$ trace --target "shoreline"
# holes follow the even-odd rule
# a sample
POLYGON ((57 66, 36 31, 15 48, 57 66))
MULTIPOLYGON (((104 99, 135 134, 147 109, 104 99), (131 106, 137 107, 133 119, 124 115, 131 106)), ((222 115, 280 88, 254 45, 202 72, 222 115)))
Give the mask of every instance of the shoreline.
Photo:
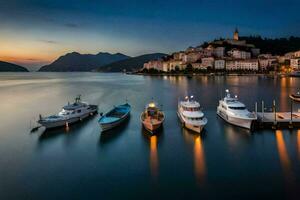
POLYGON ((161 73, 153 74, 149 73, 133 72, 126 72, 127 75, 134 75, 151 76, 184 76, 188 77, 201 76, 259 76, 276 77, 276 76, 283 77, 290 77, 290 76, 282 74, 275 74, 257 73, 242 74, 234 73, 194 73, 190 74, 172 73, 161 73))

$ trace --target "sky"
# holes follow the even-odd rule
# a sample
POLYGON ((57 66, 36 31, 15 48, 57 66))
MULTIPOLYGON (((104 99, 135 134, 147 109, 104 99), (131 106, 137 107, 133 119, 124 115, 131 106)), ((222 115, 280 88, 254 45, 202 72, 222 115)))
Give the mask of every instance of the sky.
POLYGON ((277 37, 300 36, 300 17, 299 13, 300 1, 294 0, 218 0, 160 0, 47 0, 0 0, 0 60, 11 62, 25 66, 31 69, 36 69, 41 66, 49 63, 66 53, 76 51, 82 53, 90 53, 95 54, 99 52, 121 53, 131 56, 135 56, 153 52, 169 53, 202 43, 220 37, 227 38, 232 37, 233 31, 237 26, 241 35, 260 35, 264 37, 277 37))

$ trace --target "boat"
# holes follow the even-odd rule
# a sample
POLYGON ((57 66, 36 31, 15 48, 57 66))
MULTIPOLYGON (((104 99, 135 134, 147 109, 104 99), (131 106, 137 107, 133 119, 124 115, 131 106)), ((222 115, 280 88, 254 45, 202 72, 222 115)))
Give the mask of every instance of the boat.
POLYGON ((226 90, 226 96, 222 99, 219 102, 219 104, 217 108, 217 114, 223 119, 227 122, 233 125, 248 129, 252 129, 253 127, 253 122, 258 119, 257 118, 256 114, 249 112, 244 104, 238 100, 237 96, 233 97, 232 98, 228 90, 226 90))
POLYGON ((131 107, 128 103, 125 104, 116 106, 108 112, 102 116, 100 118, 98 121, 99 125, 101 126, 102 132, 109 130, 116 127, 126 120, 130 115, 131 107))
POLYGON ((140 119, 145 129, 152 134, 159 130, 160 126, 161 128, 165 118, 165 117, 164 113, 157 107, 156 103, 152 102, 150 102, 150 103, 146 105, 145 111, 141 113, 140 119))
POLYGON ((91 105, 85 102, 81 102, 81 95, 78 95, 75 99, 74 103, 71 104, 69 103, 63 107, 61 111, 58 114, 45 117, 39 116, 39 120, 36 122, 38 123, 42 126, 43 126, 47 129, 60 127, 64 126, 68 127, 70 123, 71 124, 80 121, 98 112, 98 106, 96 105, 91 105))
POLYGON ((300 92, 299 91, 295 94, 293 94, 289 95, 291 99, 297 102, 300 102, 300 92))
POLYGON ((294 71, 288 74, 290 75, 288 76, 293 77, 300 77, 300 71, 294 71))
POLYGON ((193 96, 190 97, 186 96, 184 101, 179 101, 178 104, 178 109, 177 114, 181 122, 184 127, 197 133, 201 133, 208 121, 204 114, 201 110, 200 104, 197 101, 193 100, 193 96))

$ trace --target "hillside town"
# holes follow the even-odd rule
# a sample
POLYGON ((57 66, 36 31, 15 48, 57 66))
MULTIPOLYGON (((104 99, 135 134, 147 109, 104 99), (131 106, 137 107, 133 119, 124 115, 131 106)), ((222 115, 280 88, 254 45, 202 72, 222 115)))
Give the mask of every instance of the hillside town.
POLYGON ((249 44, 244 40, 240 40, 237 28, 234 32, 232 39, 225 39, 215 40, 209 43, 204 43, 203 45, 195 47, 190 47, 183 51, 176 52, 171 55, 158 60, 152 60, 144 64, 142 71, 145 72, 156 72, 171 73, 189 70, 195 72, 241 72, 256 73, 260 72, 283 71, 288 72, 286 71, 300 70, 300 51, 286 53, 285 55, 262 54, 259 48, 256 48, 254 44, 249 44))

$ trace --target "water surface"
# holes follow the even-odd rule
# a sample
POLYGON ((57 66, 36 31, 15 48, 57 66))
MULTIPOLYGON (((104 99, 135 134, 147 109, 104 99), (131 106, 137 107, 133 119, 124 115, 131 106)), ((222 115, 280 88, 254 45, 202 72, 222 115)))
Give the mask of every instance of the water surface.
POLYGON ((235 94, 253 111, 255 103, 264 100, 267 106, 270 106, 275 98, 279 110, 288 111, 290 107, 289 94, 297 91, 300 85, 300 78, 269 78, 258 76, 202 76, 190 78, 182 77, 149 77, 118 74, 80 73, 0 73, 0 112, 0 199, 117 199, 140 198, 144 199, 165 198, 208 198, 212 199, 229 198, 237 199, 270 198, 297 198, 300 194, 299 190, 300 166, 300 130, 261 130, 253 133, 227 124, 216 115, 216 107, 226 88, 230 89, 235 94), (131 118, 124 125, 106 134, 101 134, 97 121, 98 115, 68 128, 44 132, 43 128, 34 133, 29 132, 40 114, 45 115, 57 113, 64 105, 80 93, 83 99, 94 104, 98 104, 101 112, 107 111, 115 105, 124 103, 126 98, 132 106, 131 118), (181 128, 176 115, 177 100, 187 94, 194 95, 200 102, 208 119, 204 134, 198 135, 181 128), (160 134, 150 137, 142 128, 138 117, 146 105, 152 98, 161 104, 166 116, 164 127, 160 134))

